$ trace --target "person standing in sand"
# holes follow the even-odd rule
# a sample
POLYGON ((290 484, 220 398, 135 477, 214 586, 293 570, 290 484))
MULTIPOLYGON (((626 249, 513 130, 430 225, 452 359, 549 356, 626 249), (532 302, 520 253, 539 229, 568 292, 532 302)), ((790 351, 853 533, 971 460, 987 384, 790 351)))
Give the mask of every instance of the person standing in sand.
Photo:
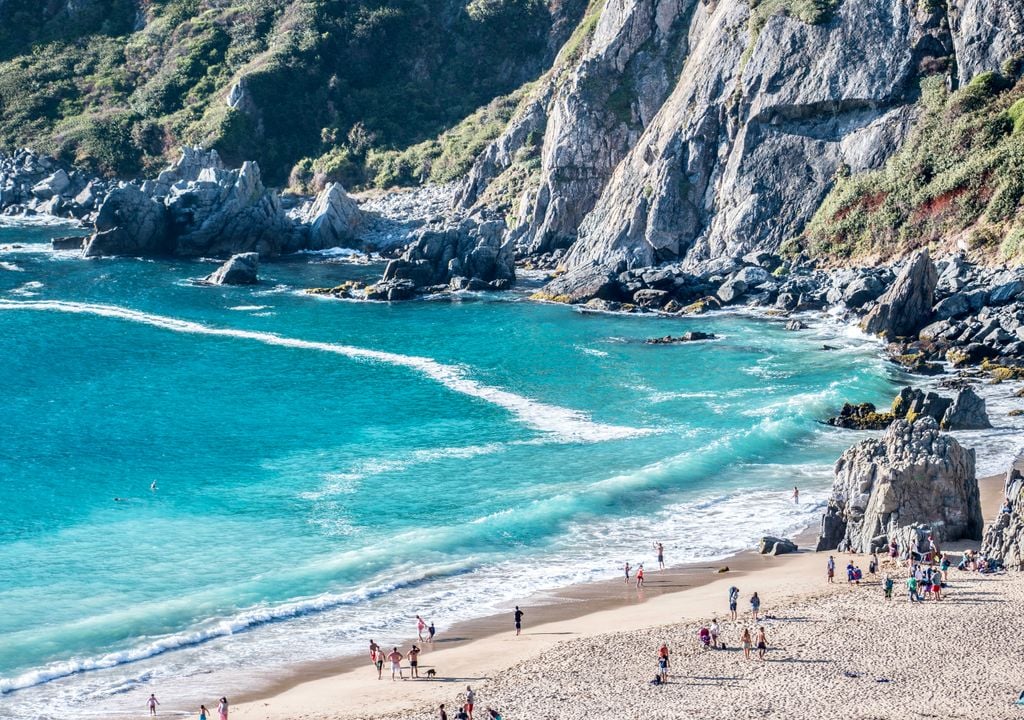
POLYGON ((156 699, 155 694, 151 694, 148 699, 147 704, 149 711, 150 716, 154 716, 158 713, 156 709, 159 704, 158 700, 156 699))
POLYGON ((391 666, 392 680, 395 681, 395 674, 397 673, 399 677, 404 680, 404 675, 402 674, 401 661, 404 656, 395 646, 392 651, 388 656, 391 666))
POLYGON ((733 586, 729 590, 728 601, 729 603, 730 617, 733 621, 737 621, 737 613, 739 590, 737 587, 733 586))
POLYGON ((885 600, 890 601, 892 600, 892 595, 893 591, 894 583, 893 579, 891 575, 887 574, 883 583, 884 597, 885 600))
POLYGON ((625 583, 629 583, 630 579, 630 575, 631 567, 630 563, 627 561, 624 566, 625 576, 625 583))
POLYGON ((667 683, 668 678, 669 660, 669 649, 666 643, 664 641, 658 651, 658 662, 659 672, 662 683, 667 683))
POLYGON ((745 627, 741 634, 740 639, 744 654, 744 658, 749 660, 752 643, 750 629, 745 627))
POLYGON ((833 556, 829 556, 827 563, 827 583, 834 583, 835 561, 833 556))
POLYGON ((376 655, 375 663, 378 674, 378 680, 382 680, 382 674, 384 663, 384 654, 382 650, 378 649, 376 655))
POLYGON ((644 582, 644 573, 643 564, 640 564, 637 569, 636 576, 636 589, 642 589, 644 582))
POLYGON ((445 704, 441 703, 439 707, 439 720, 448 720, 448 716, 445 709, 445 704))
POLYGON ((227 698, 222 696, 219 702, 218 707, 218 712, 219 720, 228 720, 229 704, 227 698))
POLYGON ((473 720, 473 711, 475 703, 475 693, 469 685, 466 686, 466 699, 464 708, 470 720, 473 720))
POLYGON ((371 639, 369 646, 369 651, 371 662, 372 664, 376 664, 377 659, 380 649, 378 645, 371 639))
POLYGON ((409 652, 408 659, 409 657, 410 671, 411 677, 418 678, 418 656, 421 651, 417 645, 413 644, 409 652))
POLYGON ((917 594, 917 579, 912 573, 908 578, 906 582, 908 593, 910 603, 921 602, 917 594))
POLYGON ((665 570, 664 555, 664 547, 661 542, 655 542, 654 547, 657 553, 657 561, 659 565, 659 570, 665 570))
POLYGON ((717 618, 713 618, 713 620, 709 628, 710 632, 711 643, 712 647, 717 649, 719 644, 720 627, 717 621, 717 618))
POLYGON ((515 633, 518 637, 521 633, 522 618, 525 613, 516 605, 514 613, 514 617, 515 633))
POLYGON ((420 642, 424 641, 423 633, 426 628, 426 624, 420 615, 416 615, 418 635, 418 638, 420 642))
POLYGON ((750 600, 751 610, 753 621, 757 623, 760 607, 761 602, 757 592, 754 592, 750 600))
POLYGON ((764 661, 767 648, 767 640, 765 631, 762 625, 758 630, 756 641, 756 644, 758 652, 758 656, 760 660, 764 661))

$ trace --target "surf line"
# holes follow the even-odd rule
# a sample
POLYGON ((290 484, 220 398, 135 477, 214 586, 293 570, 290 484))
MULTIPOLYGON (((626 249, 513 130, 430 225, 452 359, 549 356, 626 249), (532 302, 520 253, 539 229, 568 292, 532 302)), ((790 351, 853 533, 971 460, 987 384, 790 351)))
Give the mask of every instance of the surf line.
POLYGON ((627 438, 652 433, 651 429, 641 429, 594 422, 580 411, 540 402, 497 387, 485 385, 467 376, 461 368, 445 364, 429 358, 405 355, 334 343, 313 341, 286 337, 274 333, 208 326, 201 323, 148 313, 112 305, 59 301, 17 301, 0 299, 0 310, 30 310, 92 315, 129 321, 181 333, 250 340, 268 345, 326 352, 365 362, 377 362, 406 368, 432 380, 455 392, 482 400, 505 409, 521 422, 570 442, 597 442, 627 438))

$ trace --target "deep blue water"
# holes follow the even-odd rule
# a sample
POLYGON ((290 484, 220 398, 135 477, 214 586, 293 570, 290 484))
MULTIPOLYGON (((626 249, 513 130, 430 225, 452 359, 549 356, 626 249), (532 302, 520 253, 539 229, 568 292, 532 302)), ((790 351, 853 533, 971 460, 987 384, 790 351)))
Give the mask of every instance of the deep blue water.
POLYGON ((567 307, 524 302, 523 294, 393 305, 336 301, 302 294, 300 288, 373 275, 380 270, 309 255, 264 265, 258 288, 211 288, 189 282, 211 271, 213 263, 108 259, 86 261, 47 249, 46 239, 67 229, 0 227, 0 361, 3 395, 0 431, 0 691, 0 717, 114 715, 158 687, 167 706, 206 683, 211 698, 280 665, 361 650, 367 636, 405 638, 417 612, 445 627, 458 619, 504 607, 543 589, 614 575, 622 561, 650 562, 652 540, 664 541, 670 563, 712 558, 738 550, 766 531, 787 533, 816 521, 815 505, 827 495, 830 465, 853 436, 819 424, 846 399, 889 401, 896 386, 875 345, 836 323, 793 334, 776 321, 728 315, 683 320, 582 314, 567 307), (644 345, 641 339, 690 329, 716 332, 721 340, 670 347, 644 345), (788 498, 797 483, 806 502, 795 508, 788 498))

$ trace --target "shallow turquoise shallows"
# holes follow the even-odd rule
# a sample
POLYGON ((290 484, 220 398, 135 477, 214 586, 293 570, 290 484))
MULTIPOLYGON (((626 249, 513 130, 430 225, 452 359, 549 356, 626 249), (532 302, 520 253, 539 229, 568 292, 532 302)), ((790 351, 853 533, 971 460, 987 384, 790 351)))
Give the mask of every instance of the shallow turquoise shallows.
POLYGON ((213 269, 211 262, 80 259, 48 250, 47 239, 68 229, 0 227, 0 359, 3 393, 0 436, 0 717, 110 716, 141 708, 136 695, 156 691, 167 709, 252 686, 280 666, 361 651, 370 636, 384 642, 408 637, 417 612, 436 622, 441 633, 455 621, 505 608, 547 589, 615 575, 623 562, 652 562, 652 541, 663 541, 669 563, 722 557, 769 531, 783 533, 811 524, 828 489, 829 466, 854 437, 819 424, 847 398, 885 402, 894 386, 875 346, 836 324, 793 334, 778 322, 726 315, 681 320, 582 314, 567 307, 525 302, 523 294, 394 305, 346 302, 303 295, 300 288, 371 276, 380 270, 311 254, 265 265, 256 288, 203 287, 190 282, 213 269), (642 339, 691 329, 715 332, 717 341, 675 346, 647 346, 642 339), (803 503, 791 503, 792 485, 801 485, 803 503))

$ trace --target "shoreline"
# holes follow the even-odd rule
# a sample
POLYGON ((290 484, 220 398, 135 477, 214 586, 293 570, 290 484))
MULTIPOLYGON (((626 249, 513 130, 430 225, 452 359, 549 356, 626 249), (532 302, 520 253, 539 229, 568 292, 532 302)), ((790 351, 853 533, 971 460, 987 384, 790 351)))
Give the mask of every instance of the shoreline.
MULTIPOLYGON (((756 590, 765 598, 766 613, 776 606, 813 598, 825 590, 824 564, 827 554, 811 550, 818 533, 813 525, 795 536, 799 552, 772 557, 750 549, 713 563, 693 563, 647 573, 646 592, 635 590, 632 583, 605 581, 569 586, 548 594, 558 601, 533 607, 525 603, 524 633, 518 638, 512 633, 511 612, 458 623, 437 639, 433 648, 424 642, 420 660, 422 672, 434 667, 437 680, 391 682, 387 668, 380 682, 366 656, 347 656, 331 662, 309 663, 257 690, 242 693, 231 714, 247 720, 291 720, 295 718, 329 718, 344 720, 385 714, 416 712, 455 696, 462 684, 478 682, 500 675, 516 664, 556 649, 564 640, 594 638, 612 632, 633 632, 656 628, 670 622, 718 617, 726 633, 725 602, 728 587, 735 584, 745 592, 739 609, 742 617, 747 591, 756 590), (727 565, 728 572, 716 572, 727 565)), ((978 479, 985 522, 997 514, 1002 490, 1001 474, 978 479)), ((975 542, 960 542, 945 548, 954 553, 979 544, 975 542)), ((398 648, 404 652, 412 642, 407 638, 398 648)), ((403 661, 403 672, 408 673, 407 662, 403 661)))

